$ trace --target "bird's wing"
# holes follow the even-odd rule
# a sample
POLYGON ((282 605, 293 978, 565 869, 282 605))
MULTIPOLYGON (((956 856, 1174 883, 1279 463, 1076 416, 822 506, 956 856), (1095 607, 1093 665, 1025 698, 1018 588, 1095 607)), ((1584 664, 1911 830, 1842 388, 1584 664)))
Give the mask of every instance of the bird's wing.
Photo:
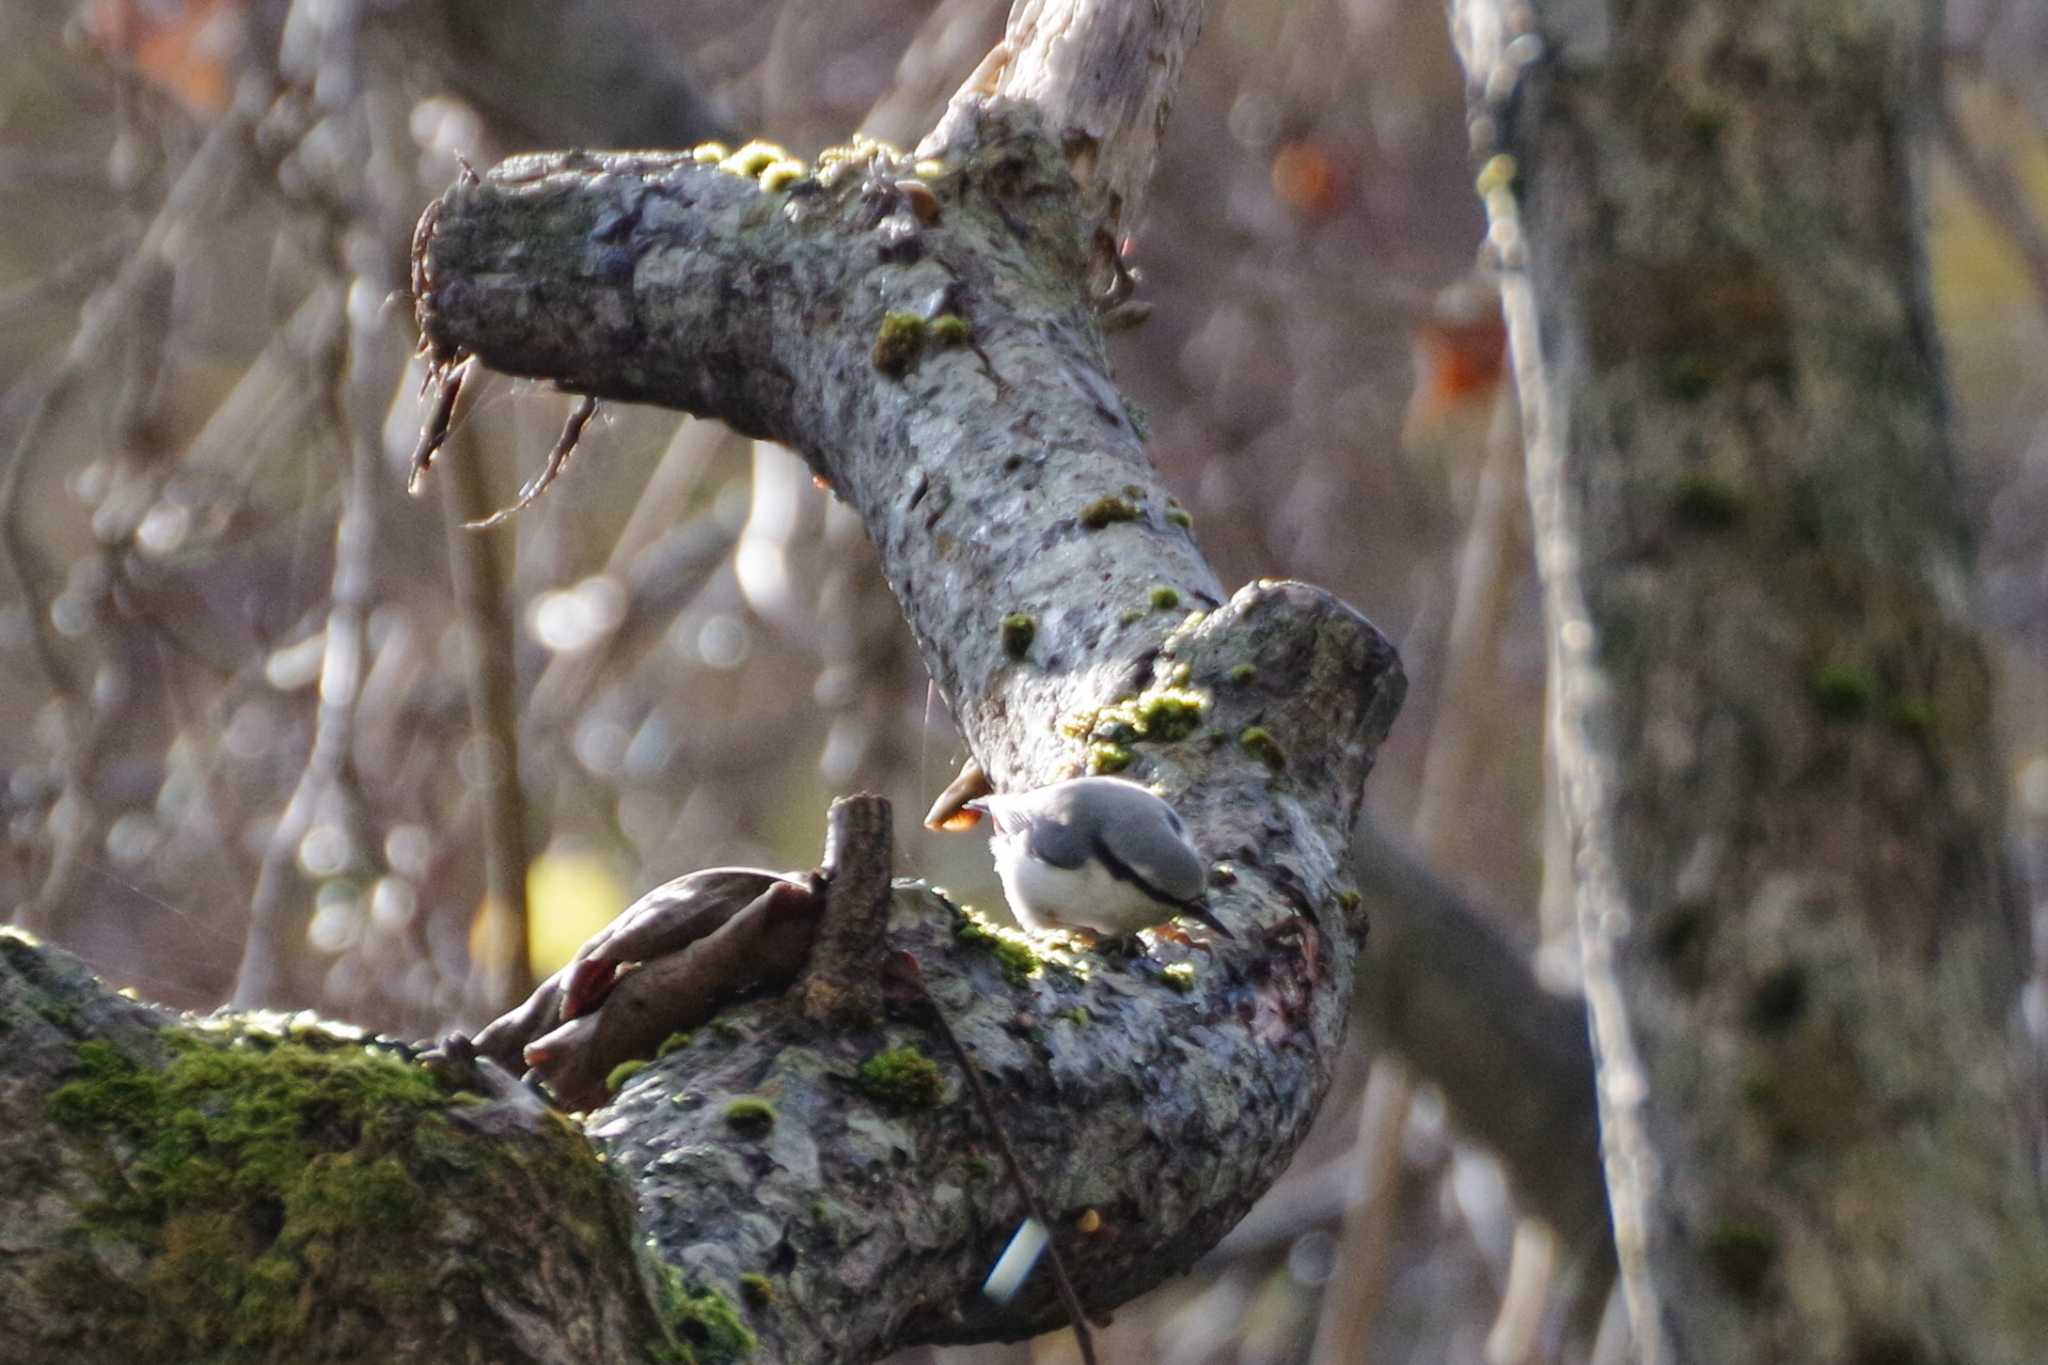
POLYGON ((1197 903, 1203 891, 1200 864, 1189 857, 1185 846, 1162 827, 1156 834, 1148 827, 1142 826, 1121 831, 1114 849, 1097 833, 1092 842, 1092 853, 1114 877, 1135 886, 1162 903, 1184 906, 1197 903))
POLYGON ((1073 825, 1057 818, 1039 818, 1029 822, 1026 848, 1029 855, 1051 866, 1068 871, 1080 868, 1089 858, 1091 851, 1089 838, 1073 825))

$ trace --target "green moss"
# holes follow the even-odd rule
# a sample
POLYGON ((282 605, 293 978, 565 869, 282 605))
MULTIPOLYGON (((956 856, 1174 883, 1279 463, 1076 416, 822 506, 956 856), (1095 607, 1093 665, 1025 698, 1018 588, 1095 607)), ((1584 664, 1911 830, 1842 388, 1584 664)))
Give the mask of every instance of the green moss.
POLYGON ((377 1303, 402 1312, 438 1294, 423 1241, 436 1202, 423 1191, 414 1172, 450 1166, 449 1150, 460 1148, 441 1117, 449 1102, 427 1071, 348 1038, 170 1030, 162 1036, 169 1055, 161 1069, 139 1065, 105 1042, 82 1043, 77 1054, 79 1076, 50 1096, 46 1117, 74 1134, 98 1192, 80 1210, 95 1239, 132 1244, 149 1262, 143 1295, 108 1274, 97 1257, 79 1258, 75 1288, 138 1358, 222 1361, 363 1358, 374 1351, 358 1306, 377 1303))
POLYGON ((1211 702, 1205 693, 1167 684, 1092 710, 1082 710, 1060 720, 1059 733, 1087 742, 1086 759, 1090 773, 1121 772, 1134 758, 1129 746, 1149 742, 1177 742, 1198 730, 1211 702))
POLYGON ((719 1038, 731 1042, 743 1041, 747 1036, 746 1030, 735 1020, 726 1016, 715 1017, 710 1026, 712 1030, 719 1038))
POLYGON ((782 158, 770 162, 756 174, 757 183, 764 192, 771 193, 781 192, 805 177, 808 171, 803 162, 793 158, 782 158))
POLYGON ((1149 740, 1169 742, 1186 737, 1198 728, 1208 701, 1200 694, 1174 688, 1161 688, 1142 694, 1134 706, 1139 736, 1149 740))
POLYGON ((972 909, 961 907, 953 929, 959 942, 984 949, 996 958, 1006 980, 1013 986, 1022 986, 1043 971, 1043 960, 1026 936, 1020 932, 997 925, 972 909))
POLYGON ((1361 893, 1355 889, 1346 889, 1339 892, 1337 897, 1340 908, 1347 913, 1355 912, 1362 903, 1361 893))
POLYGON ((660 1287, 657 1304, 680 1346, 654 1352, 655 1357, 683 1365, 726 1365, 745 1360, 758 1349, 758 1341, 730 1300, 710 1288, 692 1289, 672 1266, 659 1265, 660 1287))
POLYGON ((1128 626, 1144 619, 1148 613, 1140 609, 1133 608, 1121 612, 1118 619, 1121 626, 1128 626))
POLYGON ((1133 761, 1133 755, 1127 747, 1107 742, 1093 742, 1087 748, 1085 765, 1088 775, 1113 775, 1125 771, 1133 761))
POLYGON ((757 140, 746 143, 718 163, 720 169, 754 180, 773 163, 788 159, 786 151, 778 144, 757 140))
POLYGON ((985 1157, 977 1154, 969 1157, 966 1163, 967 1173, 971 1179, 982 1180, 991 1178, 994 1174, 994 1165, 985 1157))
POLYGON ((667 1057, 672 1053, 688 1046, 692 1039, 692 1034, 688 1032, 676 1032, 669 1035, 660 1045, 656 1054, 657 1060, 667 1057))
POLYGON ((940 1068, 913 1045, 905 1045, 875 1054, 861 1064, 855 1082, 863 1093, 892 1108, 903 1110, 933 1108, 944 1099, 944 1081, 940 1068))
POLYGON ((1195 983, 1195 968, 1192 962, 1183 961, 1169 964, 1162 968, 1161 974, 1164 981, 1176 990, 1184 993, 1192 991, 1195 983))
POLYGON ((634 1059, 618 1064, 607 1075, 605 1083, 607 1091, 615 1094, 636 1074, 648 1066, 649 1062, 644 1059, 634 1059))
POLYGON ((1761 1292, 1776 1260, 1778 1243, 1774 1229, 1759 1219, 1738 1217, 1723 1220, 1709 1232, 1704 1249, 1707 1262, 1716 1277, 1733 1292, 1744 1297, 1754 1297, 1761 1292))
POLYGON ((1016 612, 1003 616, 1000 625, 1003 650, 1012 659, 1021 659, 1026 656, 1035 637, 1036 624, 1033 617, 1026 613, 1016 612))
POLYGON ((693 160, 700 165, 716 165, 730 155, 729 149, 722 143, 713 141, 698 144, 691 152, 693 160))
POLYGON ((754 1272, 740 1274, 739 1285, 742 1298, 751 1306, 758 1308, 765 1307, 773 1303, 775 1296, 774 1283, 765 1275, 754 1272))
POLYGON ((1863 715, 1868 709, 1877 691, 1877 680, 1870 670, 1859 666, 1843 664, 1829 664, 1818 669, 1810 680, 1809 687, 1814 702, 1826 714, 1841 718, 1853 718, 1863 715))
POLYGON ((1934 713, 1932 703, 1923 697, 1895 697, 1886 708, 1885 717, 1887 724, 1900 733, 1915 736, 1929 736, 1934 730, 1934 713))
POLYGON ((1171 524, 1186 530, 1192 530, 1194 523, 1194 518, 1185 508, 1177 506, 1169 506, 1165 515, 1167 521, 1171 524))
POLYGON ((1673 490, 1672 507, 1677 518, 1686 525, 1703 530, 1721 530, 1734 526, 1743 516, 1744 500, 1738 488, 1729 480, 1702 470, 1691 470, 1680 476, 1673 490))
POLYGON ((914 366, 921 355, 927 340, 928 327, 924 319, 915 313, 892 311, 885 315, 878 329, 871 351, 871 360, 876 369, 887 375, 900 378, 914 366))
POLYGON ((931 323, 931 338, 935 344, 944 347, 955 347, 965 345, 972 335, 965 319, 955 314, 943 314, 931 323))
POLYGON ((1240 663, 1229 670, 1228 676, 1231 682, 1240 685, 1250 684, 1256 677, 1256 668, 1250 663, 1240 663))
POLYGON ((1495 192, 1507 189, 1514 184, 1517 173, 1517 166, 1514 156, 1502 153, 1490 157, 1482 167, 1475 179, 1475 190, 1482 199, 1495 192))
POLYGON ((730 1101, 725 1108, 722 1116, 727 1125, 747 1136, 763 1136, 773 1128, 777 1115, 772 1103, 757 1096, 741 1096, 730 1101))
POLYGON ((1157 611, 1173 610, 1178 608, 1181 601, 1180 594, 1170 586, 1161 584, 1153 587, 1148 595, 1148 599, 1152 608, 1157 611))
POLYGON ((1285 765, 1285 754, 1270 732, 1263 726, 1250 726, 1242 730, 1239 736, 1239 742, 1246 752, 1275 772, 1281 771, 1285 765))
POLYGON ((1092 1017, 1086 1006, 1077 1004, 1068 1010, 1062 1012, 1057 1016, 1078 1027, 1085 1027, 1092 1023, 1092 1017))
POLYGON ((1739 1082, 1739 1092, 1744 1103, 1753 1108, 1768 1110, 1776 1106, 1780 1099, 1780 1088, 1775 1072, 1762 1066, 1753 1066, 1742 1073, 1739 1082))
POLYGON ((1721 110, 1694 105, 1686 109, 1681 116, 1681 122, 1688 136, 1701 151, 1711 150, 1718 142, 1727 125, 1727 114, 1721 110))
POLYGON ((1083 507, 1078 518, 1082 526, 1090 530, 1101 530, 1114 523, 1136 521, 1142 516, 1139 506, 1128 498, 1113 495, 1099 498, 1083 507))
POLYGON ((1667 395, 1681 402, 1694 403, 1704 398, 1728 369, 1727 365, 1711 355, 1695 348, 1679 348, 1658 356, 1655 361, 1655 376, 1658 384, 1667 395))

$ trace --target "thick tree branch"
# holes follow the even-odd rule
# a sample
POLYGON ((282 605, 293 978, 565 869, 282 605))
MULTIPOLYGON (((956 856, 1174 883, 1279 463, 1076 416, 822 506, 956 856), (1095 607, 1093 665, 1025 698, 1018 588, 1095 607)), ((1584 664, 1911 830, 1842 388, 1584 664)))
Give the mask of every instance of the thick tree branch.
MULTIPOLYGON (((746 177, 680 156, 520 158, 445 197, 423 246, 423 330, 432 348, 602 396, 663 402, 790 443, 862 515, 936 679, 998 788, 1029 787, 1082 767, 1121 765, 1167 790, 1220 870, 1216 904, 1242 936, 1208 956, 1163 945, 1129 962, 1090 955, 1067 967, 990 957, 953 908, 908 887, 895 893, 889 942, 919 959, 932 992, 1004 1104, 1003 1119, 1094 1309, 1114 1305, 1194 1259, 1276 1175, 1314 1111, 1340 1031, 1362 922, 1340 894, 1343 853, 1363 777, 1402 690, 1390 647, 1349 609, 1299 584, 1254 584, 1228 603, 1147 464, 1131 417, 1109 381, 1084 279, 1087 241, 1062 151, 1039 136, 1029 109, 1000 104, 955 122, 958 138, 918 165, 869 148, 792 184, 746 177), (1078 1234, 1073 1217, 1092 1208, 1098 1231, 1078 1234)), ((1060 1320, 1042 1277, 1006 1308, 971 1293, 1024 1211, 1005 1183, 988 1179, 956 1077, 933 1108, 903 1107, 870 1066, 892 1045, 939 1051, 912 1019, 873 1033, 821 1033, 781 1001, 740 1010, 634 1078, 591 1128, 634 1187, 656 1245, 693 1280, 730 1287, 743 1272, 770 1276, 776 1293, 751 1313, 765 1344, 787 1359, 856 1359, 888 1343, 1020 1334, 1060 1320)))
POLYGON ((627 1200, 567 1124, 518 1091, 488 1099, 436 1080, 394 1048, 302 1016, 262 1015, 194 1021, 117 996, 69 955, 0 929, 0 1032, 7 1046, 6 1082, 0 1085, 0 1286, 10 1310, 0 1321, 0 1358, 19 1365, 121 1360, 194 1360, 610 1362, 644 1359, 679 1345, 655 1309, 627 1200))

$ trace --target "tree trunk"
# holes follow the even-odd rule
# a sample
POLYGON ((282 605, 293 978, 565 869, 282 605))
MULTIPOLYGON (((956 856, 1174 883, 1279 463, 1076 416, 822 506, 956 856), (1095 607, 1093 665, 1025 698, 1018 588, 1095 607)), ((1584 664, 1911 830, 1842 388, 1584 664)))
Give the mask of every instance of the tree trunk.
POLYGON ((1999 853, 1999 775, 1991 757, 1987 663, 1968 622, 1970 567, 1923 261, 1915 139, 1928 113, 1930 14, 1907 4, 1500 5, 1470 0, 1455 6, 1524 405, 1531 489, 1562 711, 1556 738, 1573 831, 1586 981, 1593 1012, 1611 1203, 1641 1359, 1662 1362, 2038 1361, 2048 1349, 2048 1243, 2034 1159, 2039 1089, 2011 1013, 2022 961, 1999 853))

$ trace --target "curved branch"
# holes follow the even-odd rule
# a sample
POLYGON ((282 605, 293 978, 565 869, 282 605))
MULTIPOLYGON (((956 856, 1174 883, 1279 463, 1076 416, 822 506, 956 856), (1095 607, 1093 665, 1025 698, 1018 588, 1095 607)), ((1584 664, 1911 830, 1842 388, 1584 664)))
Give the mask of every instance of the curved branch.
MULTIPOLYGON (((423 245, 423 332, 434 349, 601 396, 664 402, 791 444, 861 514, 935 677, 997 788, 1032 787, 1087 765, 1121 764, 1168 792, 1219 869, 1214 905, 1240 935, 1201 953, 1161 943, 1137 958, 992 956, 988 933, 932 893, 901 885, 890 909, 890 947, 912 953, 966 1048, 1001 1097, 1004 1126, 1045 1201, 1092 1309, 1112 1307, 1193 1261, 1275 1177, 1313 1116, 1341 1030, 1362 923, 1341 879, 1362 781, 1403 691, 1393 650, 1368 622, 1301 584, 1257 583, 1227 602, 1153 471, 1106 367, 1084 283, 1082 217, 1061 152, 1038 134, 1031 110, 990 104, 965 121, 934 167, 867 148, 814 177, 774 190, 685 156, 523 157, 446 196, 423 245)), ((946 1075, 939 1104, 910 1108, 865 1065, 894 1047, 941 1051, 911 1017, 872 1031, 823 1030, 778 999, 733 1012, 633 1078, 590 1128, 636 1191, 646 1226, 669 1263, 708 1285, 767 1276, 749 1315, 766 1348, 787 1359, 858 1359, 892 1344, 1021 1335, 1059 1320, 1043 1276, 1005 1307, 973 1293, 1024 1211, 1014 1191, 991 1177, 957 1076, 946 1075)))

